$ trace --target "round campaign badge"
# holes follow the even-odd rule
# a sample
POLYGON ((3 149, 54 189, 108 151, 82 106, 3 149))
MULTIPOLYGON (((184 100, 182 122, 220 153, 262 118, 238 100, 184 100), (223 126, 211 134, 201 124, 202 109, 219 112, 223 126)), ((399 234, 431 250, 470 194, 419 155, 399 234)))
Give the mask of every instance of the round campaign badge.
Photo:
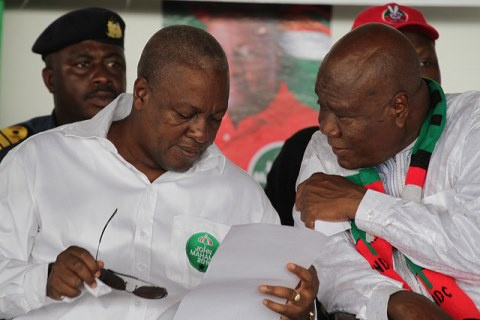
POLYGON ((206 232, 201 232, 193 235, 189 238, 186 244, 186 253, 190 263, 195 269, 201 272, 206 272, 209 264, 219 245, 219 241, 211 234, 206 232))
POLYGON ((408 17, 405 12, 401 10, 398 6, 399 5, 388 5, 387 7, 388 9, 384 11, 383 17, 384 21, 385 21, 390 24, 402 23, 408 20, 408 17))

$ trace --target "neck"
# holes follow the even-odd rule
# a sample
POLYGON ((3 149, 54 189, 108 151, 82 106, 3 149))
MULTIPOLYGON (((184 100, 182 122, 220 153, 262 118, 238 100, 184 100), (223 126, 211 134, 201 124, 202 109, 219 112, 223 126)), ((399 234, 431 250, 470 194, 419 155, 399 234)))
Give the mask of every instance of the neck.
POLYGON ((154 165, 152 161, 146 161, 143 159, 150 159, 142 147, 140 143, 136 141, 135 136, 127 133, 136 131, 131 128, 131 122, 126 118, 112 123, 107 134, 107 139, 113 143, 119 153, 124 159, 147 177, 150 182, 152 182, 167 171, 154 165))

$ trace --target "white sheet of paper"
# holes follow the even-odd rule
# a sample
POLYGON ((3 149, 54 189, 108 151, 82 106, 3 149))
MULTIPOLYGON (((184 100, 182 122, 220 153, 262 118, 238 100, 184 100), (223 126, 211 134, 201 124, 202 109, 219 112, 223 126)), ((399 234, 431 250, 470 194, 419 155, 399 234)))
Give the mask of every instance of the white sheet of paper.
POLYGON ((311 265, 328 239, 321 233, 306 229, 267 224, 249 224, 232 226, 216 253, 209 266, 203 281, 184 298, 179 307, 174 320, 203 319, 215 320, 278 319, 279 315, 265 307, 262 302, 265 297, 283 303, 287 301, 262 294, 258 290, 259 285, 264 284, 284 286, 295 288, 299 281, 298 277, 287 270, 287 263, 292 262, 307 268, 311 265))
MULTIPOLYGON (((320 232, 328 237, 335 234, 342 232, 351 228, 350 222, 331 222, 319 220, 316 220, 314 230, 320 232)), ((294 208, 292 213, 295 226, 304 226, 304 222, 300 219, 300 213, 294 208)))
POLYGON ((322 233, 327 236, 330 236, 350 229, 351 227, 350 223, 346 222, 330 222, 326 221, 316 220, 315 223, 315 230, 322 233))

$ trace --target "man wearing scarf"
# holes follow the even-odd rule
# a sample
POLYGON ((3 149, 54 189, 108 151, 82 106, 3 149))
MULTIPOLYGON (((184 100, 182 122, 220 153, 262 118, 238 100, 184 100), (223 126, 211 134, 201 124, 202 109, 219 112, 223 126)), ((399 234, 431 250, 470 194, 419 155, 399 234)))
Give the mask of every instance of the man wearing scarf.
POLYGON ((394 28, 374 23, 357 28, 338 41, 320 66, 315 87, 320 106, 319 131, 314 134, 304 156, 297 184, 296 209, 294 216, 296 224, 319 230, 331 236, 331 241, 315 263, 320 282, 318 297, 329 312, 337 310, 352 313, 361 319, 480 319, 480 247, 476 242, 480 237, 479 221, 480 217, 480 155, 478 144, 480 137, 480 92, 445 95, 437 82, 422 78, 417 55, 409 40, 394 28))

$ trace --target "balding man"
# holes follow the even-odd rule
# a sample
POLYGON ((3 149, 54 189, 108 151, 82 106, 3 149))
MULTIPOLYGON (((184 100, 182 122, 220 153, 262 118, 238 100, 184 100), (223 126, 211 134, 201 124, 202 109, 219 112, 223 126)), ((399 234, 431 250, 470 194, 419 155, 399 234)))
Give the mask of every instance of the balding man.
MULTIPOLYGON (((391 26, 402 32, 412 43, 418 55, 422 76, 441 83, 441 73, 435 47, 435 42, 440 35, 435 28, 427 22, 422 12, 412 7, 400 5, 394 2, 382 5, 369 7, 360 12, 353 22, 352 29, 356 28, 367 23, 376 22, 391 26)), ((282 225, 293 225, 292 209, 295 201, 296 182, 305 150, 313 134, 318 130, 318 126, 304 128, 297 132, 285 141, 267 176, 267 183, 265 187, 265 191, 272 204, 279 214, 282 225)))
MULTIPOLYGON (((213 37, 201 29, 185 26, 172 26, 160 30, 147 42, 138 65, 138 76, 134 84, 133 94, 122 94, 92 119, 56 128, 33 137, 13 150, 0 166, 0 256, 0 317, 30 319, 172 319, 180 300, 201 281, 213 255, 231 225, 260 222, 279 223, 278 216, 260 187, 249 175, 225 158, 213 142, 227 108, 229 93, 229 69, 224 51, 213 37), (41 152, 49 147, 50 153, 41 152)), ((290 318, 307 319, 319 284, 315 272, 291 264, 289 269, 301 279, 298 289, 267 286, 267 293, 292 301, 285 305, 265 300, 266 306, 290 318)))
POLYGON ((394 28, 375 23, 356 28, 338 41, 320 66, 315 87, 321 110, 319 118, 319 132, 314 134, 305 154, 300 174, 296 205, 301 214, 297 222, 331 235, 331 242, 314 265, 319 272, 320 287, 318 297, 329 311, 340 310, 353 313, 360 319, 453 319, 480 318, 480 252, 479 239, 480 203, 477 198, 480 193, 480 92, 471 92, 445 96, 439 84, 422 77, 417 55, 410 41, 394 28))

